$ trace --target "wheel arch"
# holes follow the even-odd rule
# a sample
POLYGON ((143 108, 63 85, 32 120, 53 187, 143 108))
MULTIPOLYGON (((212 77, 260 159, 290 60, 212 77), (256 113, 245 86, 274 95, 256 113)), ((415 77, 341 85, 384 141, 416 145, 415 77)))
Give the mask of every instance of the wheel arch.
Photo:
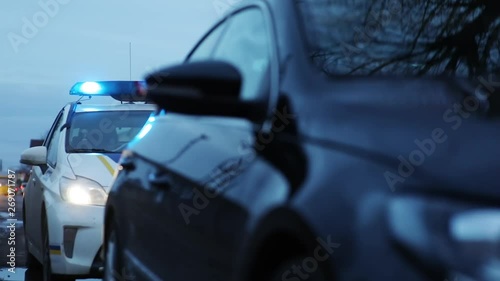
POLYGON ((111 205, 107 205, 109 206, 106 206, 104 219, 103 234, 103 243, 102 248, 101 255, 104 255, 106 253, 107 241, 109 236, 109 232, 110 222, 114 219, 114 209, 111 205))
POLYGON ((42 218, 46 218, 47 217, 46 210, 47 212, 45 201, 42 201, 41 209, 42 213, 41 211, 42 218))
MULTIPOLYGON (((293 210, 287 207, 281 207, 273 210, 261 220, 253 230, 251 236, 245 244, 242 251, 242 259, 238 267, 236 274, 237 280, 264 280, 268 276, 285 261, 293 257, 300 256, 313 256, 314 249, 318 247, 317 240, 321 235, 315 233, 302 217, 293 210)), ((333 280, 334 273, 331 269, 333 264, 330 257, 327 264, 322 266, 324 273, 328 276, 328 280, 333 280)))
MULTIPOLYGON (((51 238, 50 231, 50 225, 46 207, 45 201, 42 201, 41 210, 41 214, 39 223, 40 223, 39 227, 41 236, 40 237, 40 241, 41 245, 42 245, 45 238, 45 235, 48 235, 49 239, 49 245, 50 243, 50 236, 51 238), (46 227, 46 229, 44 232, 44 227, 46 227), (43 225, 46 224, 46 226, 43 225)), ((40 246, 41 251, 43 249, 42 247, 44 246, 40 246)))
POLYGON ((26 215, 25 200, 23 197, 22 206, 23 204, 22 209, 22 215, 23 223, 23 227, 25 227, 26 219, 26 215))

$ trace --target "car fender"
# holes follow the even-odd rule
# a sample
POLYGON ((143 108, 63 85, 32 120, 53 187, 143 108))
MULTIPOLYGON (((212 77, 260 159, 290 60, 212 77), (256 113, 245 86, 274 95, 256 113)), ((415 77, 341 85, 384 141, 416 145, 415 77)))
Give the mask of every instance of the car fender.
MULTIPOLYGON (((238 266, 234 276, 234 280, 252 280, 256 278, 260 278, 259 273, 263 273, 263 269, 276 268, 285 260, 295 254, 306 256, 314 256, 318 247, 323 247, 324 242, 319 234, 313 232, 312 228, 305 221, 301 216, 287 205, 282 205, 271 210, 256 223, 255 227, 244 242, 239 256, 241 260, 237 262, 238 266)), ((334 273, 327 270, 332 266, 324 266, 325 272, 329 281, 334 273)), ((340 246, 338 243, 334 246, 340 246)))

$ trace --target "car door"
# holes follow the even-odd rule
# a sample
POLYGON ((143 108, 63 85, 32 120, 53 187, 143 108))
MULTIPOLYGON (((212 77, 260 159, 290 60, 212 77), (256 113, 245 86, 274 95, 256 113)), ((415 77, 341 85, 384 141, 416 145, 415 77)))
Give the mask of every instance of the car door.
MULTIPOLYGON (((126 193, 135 204, 131 207, 127 216, 133 218, 128 230, 130 246, 129 260, 133 263, 135 276, 139 279, 150 280, 152 275, 168 276, 170 280, 226 280, 230 277, 240 234, 243 230, 247 210, 223 198, 223 194, 238 186, 238 179, 255 161, 255 152, 252 148, 254 137, 254 124, 242 119, 234 118, 187 116, 175 116, 171 114, 170 120, 156 121, 147 138, 154 138, 159 145, 147 149, 158 149, 151 158, 138 157, 137 176, 130 172, 126 193)), ((244 82, 241 96, 245 99, 266 102, 269 98, 271 76, 270 72, 272 48, 268 16, 262 8, 254 6, 240 10, 221 22, 204 37, 187 58, 187 62, 214 59, 228 61, 241 70, 244 82)))
POLYGON ((60 142, 60 129, 63 123, 63 109, 57 116, 47 137, 44 142, 43 146, 47 147, 47 163, 46 167, 33 167, 31 182, 28 186, 25 195, 25 208, 27 224, 26 225, 26 234, 31 243, 35 246, 36 252, 41 251, 42 244, 41 221, 42 207, 44 199, 43 196, 43 191, 49 183, 50 177, 56 164, 57 154, 60 142))
MULTIPOLYGON (((178 215, 178 194, 165 187, 165 180, 170 181, 171 177, 165 177, 163 164, 153 157, 149 158, 140 156, 140 153, 126 155, 122 160, 125 171, 117 179, 119 186, 127 192, 118 192, 117 197, 120 202, 134 202, 119 215, 121 223, 127 229, 123 232, 125 243, 125 253, 128 264, 132 269, 134 276, 141 280, 151 280, 153 275, 162 276, 177 276, 182 279, 182 268, 171 267, 168 265, 182 265, 183 267, 191 265, 194 260, 189 258, 190 254, 182 250, 162 226, 168 227, 180 225, 172 222, 172 214, 178 215), (151 253, 151 249, 162 255, 162 260, 157 259, 157 255, 151 253)), ((143 149, 154 151, 153 155, 162 154, 161 156, 181 153, 182 149, 200 141, 200 133, 182 131, 174 137, 170 134, 154 137, 163 140, 143 149)), ((197 46, 193 59, 205 59, 210 57, 221 36, 224 32, 228 25, 228 21, 223 21, 210 30, 197 46)), ((158 131, 181 130, 184 123, 176 121, 164 128, 155 123, 151 134, 158 131)), ((140 143, 134 147, 141 151, 140 143)))
MULTIPOLYGON (((247 214, 244 208, 224 198, 224 194, 234 188, 240 188, 242 184, 239 178, 255 163, 255 152, 252 147, 254 136, 254 125, 246 120, 235 118, 191 116, 174 117, 168 122, 163 123, 168 134, 162 139, 163 154, 172 156, 161 163, 156 163, 149 176, 149 189, 157 200, 149 208, 162 221, 158 225, 158 233, 161 237, 161 243, 151 242, 165 254, 162 259, 162 267, 156 268, 159 276, 172 276, 174 280, 228 280, 232 273, 236 250, 243 232, 247 214)), ((239 11, 226 20, 219 35, 217 29, 207 36, 188 58, 188 62, 212 59, 230 62, 240 70, 244 82, 241 95, 243 99, 267 101, 269 97, 270 73, 272 50, 269 21, 261 7, 249 7, 239 11)))

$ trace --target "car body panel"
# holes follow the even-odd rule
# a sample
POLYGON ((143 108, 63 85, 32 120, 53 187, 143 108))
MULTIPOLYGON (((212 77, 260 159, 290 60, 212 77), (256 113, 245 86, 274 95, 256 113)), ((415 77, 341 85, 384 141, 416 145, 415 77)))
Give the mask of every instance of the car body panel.
POLYGON ((67 153, 67 159, 72 171, 72 175, 77 175, 75 176, 91 179, 95 181, 105 188, 106 191, 109 192, 110 184, 112 181, 120 154, 116 154, 112 153, 108 154, 94 153, 67 153), (106 171, 104 174, 102 170, 106 171))
POLYGON ((102 244, 102 240, 103 206, 77 206, 67 203, 56 197, 57 195, 50 199, 47 208, 50 229, 49 230, 50 235, 51 257, 53 272, 58 274, 79 275, 85 275, 89 274, 89 267, 93 262, 102 244), (62 226, 71 226, 77 228, 78 230, 73 250, 73 256, 69 259, 65 254, 64 239, 62 226))
MULTIPOLYGON (((162 249, 179 254, 174 257, 178 264, 174 267, 164 267, 162 274, 182 274, 187 278, 200 278, 204 273, 217 274, 218 270, 228 265, 229 252, 235 251, 238 241, 228 240, 225 224, 221 224, 220 211, 229 208, 236 218, 246 216, 237 204, 229 204, 218 199, 218 194, 227 192, 238 184, 232 180, 252 165, 252 156, 241 150, 251 137, 245 129, 246 122, 228 122, 228 127, 210 126, 211 120, 197 120, 200 127, 186 126, 184 117, 168 115, 156 119, 154 128, 142 137, 140 141, 131 143, 129 149, 140 153, 136 158, 138 168, 127 175, 126 183, 121 183, 119 174, 115 184, 127 191, 122 193, 118 190, 114 194, 124 201, 134 199, 140 211, 131 209, 124 215, 120 210, 120 215, 137 220, 139 215, 145 221, 144 224, 129 224, 127 241, 147 240, 153 243, 157 239, 151 239, 151 231, 145 226, 154 223, 155 214, 164 213, 170 214, 159 226, 156 238, 163 240, 162 249), (157 186, 144 179, 144 175, 162 174, 168 166, 169 187, 157 186), (206 263, 206 268, 199 272, 192 271, 186 277, 187 269, 193 263, 206 263), (211 158, 198 159, 196 167, 191 164, 201 152, 211 151, 211 158), (235 134, 234 138, 221 138, 221 130, 232 130, 235 134), (161 145, 163 153, 161 157, 157 152, 161 145), (198 261, 191 259, 193 255, 198 257, 198 261), (172 135, 179 136, 175 138, 168 137, 172 135), (158 139, 165 140, 160 144, 158 139)), ((136 247, 132 244, 128 254, 144 262, 154 262, 154 257, 145 252, 143 247, 136 247)), ((239 231, 243 231, 241 224, 239 231)))

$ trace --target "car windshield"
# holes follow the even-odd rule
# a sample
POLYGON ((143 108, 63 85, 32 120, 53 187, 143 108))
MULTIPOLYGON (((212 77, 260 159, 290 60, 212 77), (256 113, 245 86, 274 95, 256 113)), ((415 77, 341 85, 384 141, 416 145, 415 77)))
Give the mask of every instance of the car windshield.
POLYGON ((351 75, 388 74, 419 76, 426 75, 450 75, 473 78, 486 73, 498 75, 500 68, 499 43, 500 29, 500 10, 497 5, 498 0, 332 0, 301 0, 297 1, 309 43, 311 56, 315 64, 326 73, 336 75, 351 75))
POLYGON ((84 153, 89 152, 109 152, 118 153, 122 151, 125 146, 135 137, 145 124, 152 111, 97 111, 93 112, 79 112, 74 115, 67 135, 66 150, 70 153, 80 152, 84 153))

